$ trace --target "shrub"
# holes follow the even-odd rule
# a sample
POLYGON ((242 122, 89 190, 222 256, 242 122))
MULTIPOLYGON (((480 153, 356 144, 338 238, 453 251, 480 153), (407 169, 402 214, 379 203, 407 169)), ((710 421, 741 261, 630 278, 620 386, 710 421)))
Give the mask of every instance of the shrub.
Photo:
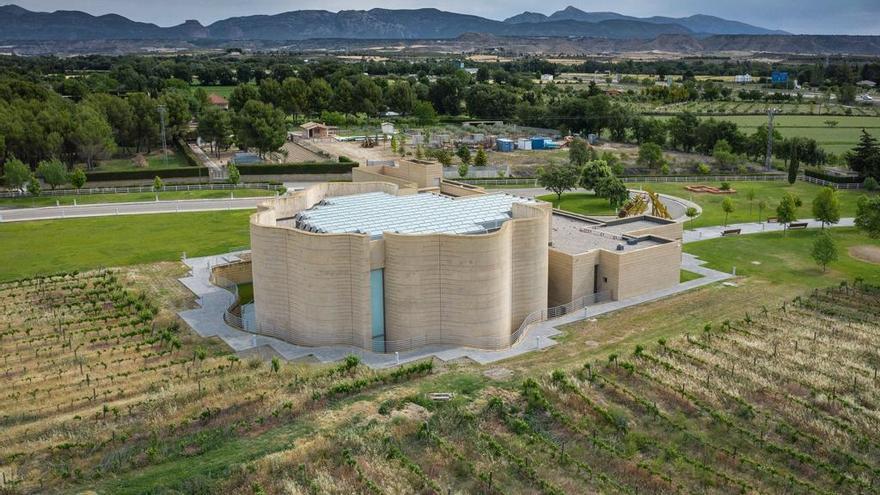
POLYGON ((866 190, 871 192, 876 191, 880 189, 880 185, 877 180, 873 177, 867 177, 864 181, 863 186, 866 190))
POLYGON ((704 163, 698 163, 696 167, 697 172, 702 175, 708 175, 711 171, 711 167, 704 163))
POLYGON ((729 191, 731 188, 731 187, 730 183, 725 181, 721 183, 720 189, 725 191, 729 191))

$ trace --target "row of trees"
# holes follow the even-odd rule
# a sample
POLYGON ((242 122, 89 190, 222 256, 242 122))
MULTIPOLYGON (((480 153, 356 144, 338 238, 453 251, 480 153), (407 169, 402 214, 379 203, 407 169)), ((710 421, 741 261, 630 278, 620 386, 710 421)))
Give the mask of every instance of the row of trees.
POLYGON ((538 170, 538 184, 556 194, 557 198, 555 206, 559 206, 563 193, 579 186, 587 190, 592 190, 599 197, 607 199, 612 208, 620 208, 629 198, 629 192, 625 185, 615 174, 614 170, 619 164, 613 154, 606 153, 600 158, 595 151, 583 139, 575 139, 570 143, 569 156, 569 163, 565 165, 552 165, 538 170))

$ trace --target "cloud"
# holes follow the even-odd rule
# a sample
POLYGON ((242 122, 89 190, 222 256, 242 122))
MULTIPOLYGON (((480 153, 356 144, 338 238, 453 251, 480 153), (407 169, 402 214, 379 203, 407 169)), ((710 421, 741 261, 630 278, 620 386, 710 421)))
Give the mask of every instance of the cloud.
POLYGON ((272 14, 292 10, 308 9, 337 10, 348 9, 436 7, 445 10, 503 19, 527 10, 549 14, 570 4, 587 11, 611 11, 642 17, 657 15, 677 17, 698 14, 708 14, 770 28, 782 29, 796 33, 823 34, 880 34, 880 0, 866 0, 747 0, 707 2, 703 0, 593 0, 588 3, 562 0, 537 4, 527 0, 485 0, 479 3, 468 0, 446 0, 442 2, 426 0, 253 0, 246 2, 238 0, 153 0, 146 2, 141 0, 17 0, 20 6, 34 10, 81 10, 95 14, 117 13, 136 20, 155 23, 165 26, 178 24, 187 19, 196 19, 205 24, 233 16, 272 14))

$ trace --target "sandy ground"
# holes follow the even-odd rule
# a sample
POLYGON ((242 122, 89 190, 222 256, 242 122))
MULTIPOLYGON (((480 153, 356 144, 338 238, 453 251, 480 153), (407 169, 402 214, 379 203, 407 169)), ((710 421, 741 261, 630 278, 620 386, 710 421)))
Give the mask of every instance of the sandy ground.
POLYGON ((848 249, 848 253, 853 257, 862 261, 875 264, 880 264, 880 247, 871 245, 860 245, 851 247, 848 249))
POLYGON ((373 148, 362 148, 361 143, 353 142, 341 142, 334 140, 315 140, 310 143, 316 147, 334 156, 343 155, 362 164, 366 164, 367 160, 384 160, 399 159, 400 157, 392 152, 389 145, 381 143, 373 148))

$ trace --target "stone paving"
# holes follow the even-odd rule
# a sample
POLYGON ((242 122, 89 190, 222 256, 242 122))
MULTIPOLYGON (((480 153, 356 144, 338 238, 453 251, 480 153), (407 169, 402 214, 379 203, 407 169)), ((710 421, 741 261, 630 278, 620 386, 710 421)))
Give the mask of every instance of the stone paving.
MULTIPOLYGON (((750 223, 732 224, 725 226, 714 226, 697 228, 683 231, 683 242, 687 243, 721 237, 722 233, 726 230, 735 229, 741 229, 741 235, 768 232, 781 231, 785 228, 784 224, 761 222, 750 223)), ((826 227, 854 227, 854 218, 841 218, 838 224, 826 225, 826 227)), ((823 224, 813 219, 803 219, 794 223, 808 223, 807 228, 821 228, 823 224)))
POLYGON ((702 267, 702 262, 690 255, 684 255, 682 268, 701 274, 704 277, 650 294, 619 301, 596 304, 555 319, 541 322, 531 326, 516 345, 504 350, 490 351, 458 346, 436 345, 426 346, 416 350, 392 354, 374 353, 352 346, 303 347, 288 343, 275 338, 253 334, 228 326, 223 320, 223 313, 233 302, 233 294, 209 282, 211 266, 238 260, 237 252, 224 255, 199 258, 190 258, 183 261, 191 268, 190 275, 179 280, 197 296, 199 308, 182 311, 178 314, 202 337, 219 337, 237 352, 250 353, 267 347, 285 359, 290 360, 313 358, 320 362, 331 362, 340 360, 351 354, 358 355, 364 364, 374 368, 385 368, 433 356, 444 361, 467 358, 481 364, 488 364, 552 346, 558 343, 552 338, 562 333, 557 327, 643 303, 667 297, 730 278, 731 275, 702 267))

